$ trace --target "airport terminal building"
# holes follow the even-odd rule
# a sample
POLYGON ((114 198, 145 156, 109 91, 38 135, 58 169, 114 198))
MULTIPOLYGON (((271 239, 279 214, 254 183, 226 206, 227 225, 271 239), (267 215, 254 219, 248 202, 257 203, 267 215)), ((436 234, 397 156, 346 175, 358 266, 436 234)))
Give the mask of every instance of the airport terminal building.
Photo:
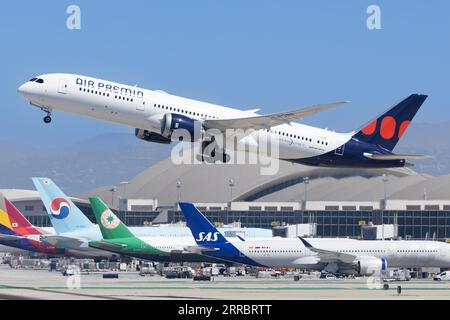
MULTIPOLYGON (((238 223, 244 227, 272 228, 281 235, 280 230, 289 225, 308 224, 313 226, 314 235, 320 237, 346 237, 359 238, 372 226, 393 225, 395 237, 405 239, 433 239, 445 241, 450 238, 450 175, 435 177, 419 174, 407 169, 385 171, 381 170, 352 170, 309 167, 280 162, 279 174, 272 176, 261 176, 258 165, 175 165, 168 159, 149 168, 128 182, 115 186, 107 186, 85 192, 72 199, 90 219, 95 220, 87 198, 99 195, 127 225, 133 226, 180 222, 185 221, 176 204, 178 200, 193 202, 215 224, 229 224, 238 223)), ((50 226, 50 222, 37 192, 25 190, 2 190, 31 222, 38 226, 50 226)))

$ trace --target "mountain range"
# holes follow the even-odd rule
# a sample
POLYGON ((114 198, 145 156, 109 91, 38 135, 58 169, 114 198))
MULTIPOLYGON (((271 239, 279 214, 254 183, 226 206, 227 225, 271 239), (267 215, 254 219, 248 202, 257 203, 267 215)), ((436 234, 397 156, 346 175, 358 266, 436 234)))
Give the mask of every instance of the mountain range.
MULTIPOLYGON (((30 178, 34 176, 43 176, 51 178, 68 194, 77 194, 100 186, 117 185, 122 181, 127 181, 148 167, 170 156, 171 146, 150 143, 137 139, 132 134, 122 133, 110 133, 98 135, 86 140, 63 147, 52 147, 32 145, 9 138, 0 139, 0 147, 3 152, 0 158, 0 189, 34 189, 30 178)), ((424 173, 437 176, 450 173, 450 121, 438 124, 413 123, 395 150, 399 153, 432 155, 431 159, 416 161, 413 170, 419 173, 424 173)))

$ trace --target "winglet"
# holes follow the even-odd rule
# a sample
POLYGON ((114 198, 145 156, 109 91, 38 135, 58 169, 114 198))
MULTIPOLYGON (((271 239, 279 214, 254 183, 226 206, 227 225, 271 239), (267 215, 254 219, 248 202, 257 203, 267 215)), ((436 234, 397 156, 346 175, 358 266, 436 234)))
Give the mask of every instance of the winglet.
POLYGON ((298 238, 300 239, 306 248, 312 248, 313 246, 303 238, 299 236, 298 238))

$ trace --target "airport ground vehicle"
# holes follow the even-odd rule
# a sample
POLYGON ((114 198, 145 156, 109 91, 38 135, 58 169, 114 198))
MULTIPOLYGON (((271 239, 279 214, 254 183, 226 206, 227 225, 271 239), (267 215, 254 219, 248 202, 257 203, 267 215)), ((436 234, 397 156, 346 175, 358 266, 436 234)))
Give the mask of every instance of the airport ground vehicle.
POLYGON ((433 280, 437 281, 441 281, 445 280, 446 281, 450 281, 450 271, 445 271, 433 277, 433 280))
POLYGON ((323 279, 330 280, 334 280, 338 279, 334 274, 328 273, 323 273, 320 278, 323 279))
POLYGON ((72 276, 78 271, 79 273, 79 268, 77 266, 73 265, 67 265, 69 266, 64 266, 61 271, 61 272, 63 276, 72 276))

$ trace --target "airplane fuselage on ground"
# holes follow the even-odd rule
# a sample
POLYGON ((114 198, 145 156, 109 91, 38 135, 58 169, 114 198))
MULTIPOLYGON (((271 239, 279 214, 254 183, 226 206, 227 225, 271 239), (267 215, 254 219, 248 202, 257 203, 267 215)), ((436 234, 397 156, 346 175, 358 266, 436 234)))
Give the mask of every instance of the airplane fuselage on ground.
POLYGON ((310 269, 322 269, 335 267, 339 272, 350 273, 355 271, 358 267, 363 269, 378 267, 382 270, 388 268, 407 268, 434 267, 445 268, 450 267, 450 244, 434 241, 368 241, 348 239, 307 239, 308 242, 316 248, 340 254, 355 256, 354 260, 347 263, 333 259, 328 262, 318 254, 305 247, 299 239, 275 239, 255 240, 233 243, 243 255, 262 265, 272 267, 286 267, 310 269))
POLYGON ((281 267, 307 269, 326 269, 331 272, 352 273, 367 275, 375 273, 379 274, 389 267, 405 268, 424 267, 436 267, 443 268, 450 267, 450 244, 434 241, 400 241, 337 239, 326 239, 282 238, 242 240, 232 242, 225 238, 209 220, 191 203, 180 202, 179 204, 194 238, 198 246, 204 249, 202 253, 216 258, 259 267, 281 267))
MULTIPOLYGON (((362 130, 360 138, 354 133, 340 133, 292 122, 292 115, 288 113, 280 114, 267 118, 269 123, 283 123, 283 119, 287 119, 285 124, 264 127, 264 116, 257 115, 256 110, 246 111, 180 97, 160 91, 148 90, 104 80, 70 74, 45 74, 23 84, 17 91, 31 103, 49 114, 44 120, 50 122, 51 110, 57 110, 130 126, 136 129, 136 136, 146 141, 166 143, 179 138, 174 132, 182 129, 192 134, 191 141, 198 142, 205 130, 219 128, 223 133, 225 127, 249 129, 252 123, 258 123, 253 131, 240 139, 233 149, 243 145, 258 148, 261 141, 277 141, 277 151, 275 156, 271 149, 270 156, 289 161, 317 166, 354 167, 405 167, 405 159, 401 157, 393 157, 392 149, 377 141, 395 144, 404 132, 415 113, 427 96, 413 95, 405 100, 408 104, 402 108, 410 108, 408 99, 412 100, 413 115, 408 114, 408 119, 395 119, 391 116, 377 119, 362 130), (201 136, 197 136, 194 127, 199 127, 201 136), (249 119, 250 126, 244 122, 249 119)), ((301 113, 302 109, 292 113, 305 116, 331 108, 325 104, 325 108, 308 113, 301 113)), ((264 152, 260 149, 256 152, 264 152)))

